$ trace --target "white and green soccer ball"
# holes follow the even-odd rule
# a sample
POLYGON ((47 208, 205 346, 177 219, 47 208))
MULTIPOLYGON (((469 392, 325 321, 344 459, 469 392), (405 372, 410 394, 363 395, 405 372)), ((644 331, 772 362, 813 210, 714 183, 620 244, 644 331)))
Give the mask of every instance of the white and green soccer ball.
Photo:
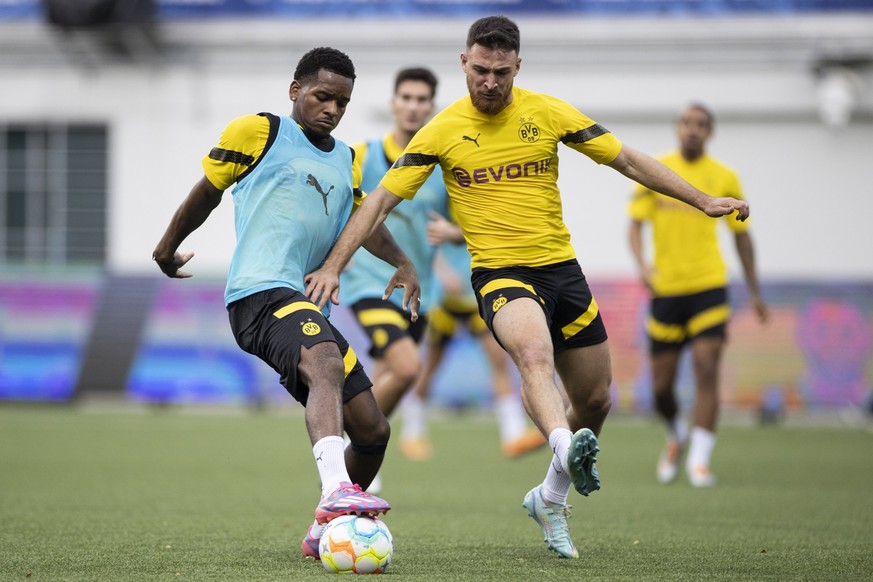
POLYGON ((377 518, 367 516, 347 515, 336 518, 329 523, 319 542, 320 559, 326 570, 335 573, 382 574, 390 564, 393 556, 393 537, 384 522, 377 518))

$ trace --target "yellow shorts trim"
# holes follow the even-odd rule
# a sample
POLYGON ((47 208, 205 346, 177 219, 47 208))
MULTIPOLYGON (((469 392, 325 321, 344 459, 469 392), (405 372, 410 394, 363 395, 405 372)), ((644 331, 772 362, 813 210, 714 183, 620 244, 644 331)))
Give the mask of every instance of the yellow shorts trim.
POLYGON ((720 305, 706 310, 694 316, 688 323, 688 332, 691 337, 705 330, 728 321, 730 314, 730 308, 726 305, 720 305))
POLYGON ((352 371, 355 365, 358 361, 356 354, 351 346, 349 344, 347 352, 343 355, 344 369, 344 377, 347 378, 352 371))
POLYGON ((653 340, 669 343, 681 343, 688 337, 692 337, 707 329, 728 322, 730 314, 730 308, 726 305, 720 305, 703 311, 690 319, 687 326, 676 324, 667 324, 660 322, 649 316, 647 323, 647 331, 653 340))
POLYGON ((523 288, 529 291, 535 296, 539 297, 533 286, 514 279, 504 278, 499 279, 495 279, 483 286, 479 293, 483 297, 492 292, 495 291, 506 288, 523 288))
POLYGON ((358 313, 358 319, 362 326, 367 327, 381 325, 392 325, 403 330, 408 329, 409 323, 400 312, 385 308, 386 309, 371 309, 363 310, 358 313))
POLYGON ((304 301, 300 301, 292 303, 281 308, 273 313, 274 316, 279 319, 283 318, 291 314, 301 310, 312 310, 321 313, 319 309, 312 303, 304 301))
POLYGON ((580 332, 590 324, 595 319, 599 312, 599 308, 593 296, 586 311, 581 315, 576 320, 562 328, 562 333, 565 340, 574 336, 580 332))

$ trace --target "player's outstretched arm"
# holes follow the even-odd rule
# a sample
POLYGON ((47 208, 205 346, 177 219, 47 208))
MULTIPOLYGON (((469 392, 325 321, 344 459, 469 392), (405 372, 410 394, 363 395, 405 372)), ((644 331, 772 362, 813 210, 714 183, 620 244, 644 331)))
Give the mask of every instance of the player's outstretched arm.
POLYGON ((749 215, 749 206, 746 201, 728 197, 712 197, 695 188, 673 171, 653 158, 627 146, 623 146, 618 156, 608 165, 633 180, 652 190, 680 200, 702 211, 711 217, 719 217, 737 213, 736 220, 744 221, 749 215))
POLYGON ((153 251, 152 257, 159 267, 170 278, 187 278, 193 275, 188 272, 178 270, 183 266, 194 256, 194 252, 180 253, 176 251, 178 247, 186 237, 203 224, 211 213, 220 203, 223 191, 216 188, 205 176, 197 182, 174 214, 164 234, 153 251))
POLYGON ((339 304, 339 277, 342 270, 356 250, 373 235, 378 226, 382 224, 391 211, 402 200, 380 185, 367 196, 356 211, 352 215, 321 267, 304 277, 305 293, 319 308, 323 308, 329 299, 335 304, 339 304))

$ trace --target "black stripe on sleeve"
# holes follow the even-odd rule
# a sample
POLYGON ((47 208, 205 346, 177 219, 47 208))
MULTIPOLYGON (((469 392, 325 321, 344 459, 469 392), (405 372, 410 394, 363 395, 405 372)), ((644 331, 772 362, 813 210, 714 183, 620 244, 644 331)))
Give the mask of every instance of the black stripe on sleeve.
POLYGON ((417 153, 411 153, 409 154, 404 154, 397 159, 392 166, 392 168, 397 168, 407 166, 426 166, 436 164, 440 161, 437 156, 417 153))
POLYGON ((261 153, 257 160, 250 164, 248 169, 238 176, 237 181, 238 183, 240 181, 253 171, 264 157, 275 141, 277 137, 280 121, 278 117, 272 114, 263 112, 258 114, 259 116, 266 117, 269 122, 269 131, 267 140, 261 153))
POLYGON ((252 156, 236 151, 214 147, 209 154, 209 158, 217 161, 234 163, 235 164, 250 165, 254 162, 254 158, 252 156))
POLYGON ((561 141, 566 144, 569 143, 584 143, 611 132, 599 124, 595 124, 584 129, 564 136, 561 141))

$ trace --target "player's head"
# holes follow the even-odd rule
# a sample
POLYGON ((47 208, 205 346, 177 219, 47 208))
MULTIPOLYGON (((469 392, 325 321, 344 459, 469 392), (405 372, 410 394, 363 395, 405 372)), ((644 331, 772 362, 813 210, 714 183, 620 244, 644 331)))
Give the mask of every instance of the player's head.
POLYGON ((433 72, 427 68, 416 67, 400 69, 395 78, 394 93, 391 103, 391 108, 394 115, 397 129, 408 134, 413 134, 423 127, 434 110, 436 89, 438 82, 437 78, 433 72))
POLYGON ((518 27, 514 22, 503 16, 483 17, 472 24, 468 32, 466 50, 461 56, 461 64, 466 76, 467 85, 473 105, 482 113, 493 115, 498 113, 511 103, 513 82, 520 68, 521 60, 518 55, 520 48, 520 35, 518 27))
POLYGON ((356 76, 354 66, 350 58, 341 51, 326 46, 310 50, 299 60, 289 91, 290 98, 294 103, 292 117, 309 133, 318 137, 327 137, 340 121, 350 100, 356 76))
POLYGON ((714 116, 710 109, 701 103, 691 103, 683 109, 676 121, 676 129, 682 155, 687 159, 692 160, 699 158, 705 151, 705 147, 714 130, 715 120, 714 116))

